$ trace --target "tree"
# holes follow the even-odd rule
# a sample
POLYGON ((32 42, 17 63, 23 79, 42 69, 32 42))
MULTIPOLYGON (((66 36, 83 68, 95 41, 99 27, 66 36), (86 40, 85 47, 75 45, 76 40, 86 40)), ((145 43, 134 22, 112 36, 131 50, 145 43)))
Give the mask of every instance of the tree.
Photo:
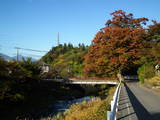
POLYGON ((152 19, 153 25, 150 25, 148 29, 147 40, 149 41, 156 42, 160 42, 160 23, 156 22, 158 21, 153 21, 152 19))
POLYGON ((24 99, 28 99, 27 98, 30 93, 31 88, 32 89, 34 89, 35 86, 33 85, 37 84, 40 78, 40 74, 41 70, 38 64, 38 63, 30 61, 32 60, 30 59, 24 60, 20 62, 12 61, 8 62, 2 59, 0 59, 0 67, 1 71, 0 72, 0 101, 8 101, 13 102, 24 101, 24 99))
POLYGON ((132 13, 128 14, 121 10, 119 10, 112 13, 110 14, 114 17, 112 19, 107 21, 105 27, 100 30, 96 35, 92 42, 92 44, 89 49, 88 53, 85 57, 85 66, 84 71, 85 75, 90 76, 115 76, 118 72, 123 74, 129 71, 134 69, 138 66, 140 57, 141 57, 140 51, 143 46, 144 42, 143 38, 145 34, 145 30, 142 25, 146 25, 146 22, 149 20, 146 18, 134 18, 132 13))

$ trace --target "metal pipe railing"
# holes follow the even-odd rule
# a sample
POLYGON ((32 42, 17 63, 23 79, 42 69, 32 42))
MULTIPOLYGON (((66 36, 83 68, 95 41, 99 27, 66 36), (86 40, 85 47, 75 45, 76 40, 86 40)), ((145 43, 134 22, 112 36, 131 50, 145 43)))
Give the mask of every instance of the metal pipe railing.
POLYGON ((118 110, 118 105, 120 93, 121 87, 121 82, 120 82, 117 87, 115 92, 113 96, 113 100, 111 102, 111 111, 107 111, 107 120, 116 120, 116 114, 118 110))

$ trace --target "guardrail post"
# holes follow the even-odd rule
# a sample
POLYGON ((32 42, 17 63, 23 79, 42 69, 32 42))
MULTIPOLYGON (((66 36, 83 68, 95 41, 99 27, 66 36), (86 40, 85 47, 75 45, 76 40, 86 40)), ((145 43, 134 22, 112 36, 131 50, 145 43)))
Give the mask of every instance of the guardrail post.
POLYGON ((110 120, 111 118, 111 111, 107 111, 107 120, 110 120))

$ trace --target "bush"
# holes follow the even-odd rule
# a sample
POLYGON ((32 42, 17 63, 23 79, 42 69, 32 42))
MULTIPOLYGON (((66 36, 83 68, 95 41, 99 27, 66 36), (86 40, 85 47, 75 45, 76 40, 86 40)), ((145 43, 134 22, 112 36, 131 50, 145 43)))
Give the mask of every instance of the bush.
POLYGON ((139 79, 141 83, 144 83, 145 78, 146 79, 153 78, 151 77, 155 76, 155 74, 154 63, 152 62, 144 64, 137 70, 139 71, 137 71, 139 79))

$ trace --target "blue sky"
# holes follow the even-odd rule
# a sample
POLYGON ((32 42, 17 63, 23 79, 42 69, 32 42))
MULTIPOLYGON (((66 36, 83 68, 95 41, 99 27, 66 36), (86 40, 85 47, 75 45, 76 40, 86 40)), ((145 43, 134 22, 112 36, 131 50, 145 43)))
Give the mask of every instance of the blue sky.
MULTIPOLYGON (((74 45, 78 45, 78 43, 84 43, 89 45, 97 32, 100 28, 104 27, 105 22, 110 18, 111 18, 110 13, 116 10, 122 9, 128 13, 133 13, 137 17, 146 17, 156 20, 160 22, 160 0, 0 0, 0 53, 4 53, 8 55, 13 56, 16 54, 16 50, 12 48, 16 47, 28 48, 32 49, 49 51, 52 47, 57 45, 57 33, 60 32, 60 43, 73 43, 74 45)), ((44 53, 31 52, 27 51, 20 50, 20 53, 25 55, 29 54, 38 55, 43 55, 44 53)))

